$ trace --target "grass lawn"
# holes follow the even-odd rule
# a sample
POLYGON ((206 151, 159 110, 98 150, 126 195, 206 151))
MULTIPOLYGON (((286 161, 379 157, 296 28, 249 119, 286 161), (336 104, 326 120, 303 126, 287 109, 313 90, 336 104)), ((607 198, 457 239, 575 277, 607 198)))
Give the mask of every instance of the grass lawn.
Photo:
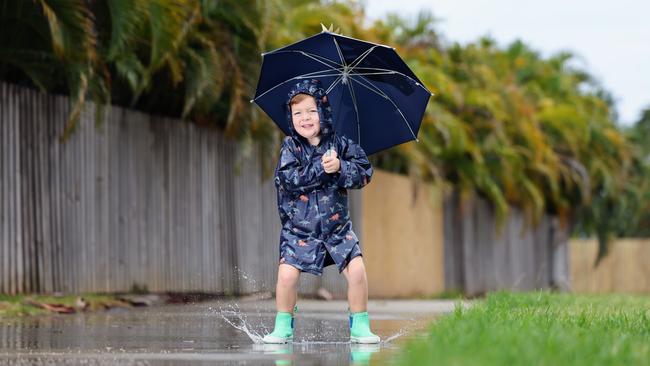
POLYGON ((519 294, 503 293, 492 294, 469 309, 456 308, 455 312, 433 323, 426 336, 407 342, 401 350, 389 360, 389 364, 406 365, 631 365, 650 365, 650 297, 646 296, 557 294, 545 292, 519 294))
POLYGON ((81 296, 89 305, 87 311, 93 311, 102 310, 107 306, 115 307, 117 306, 126 307, 130 305, 110 295, 94 294, 73 295, 65 296, 29 295, 8 295, 0 294, 0 318, 43 314, 52 314, 47 310, 43 309, 24 303, 29 299, 42 303, 62 304, 64 305, 73 306, 77 297, 81 296))

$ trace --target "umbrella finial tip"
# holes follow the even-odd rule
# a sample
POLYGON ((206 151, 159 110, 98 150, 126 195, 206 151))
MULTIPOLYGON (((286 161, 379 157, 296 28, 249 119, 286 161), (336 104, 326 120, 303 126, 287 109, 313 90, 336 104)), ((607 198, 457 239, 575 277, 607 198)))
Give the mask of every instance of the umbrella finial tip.
POLYGON ((415 140, 418 144, 420 142, 418 138, 415 139, 415 140))
POLYGON ((250 103, 253 103, 254 101, 254 99, 250 99, 250 103))

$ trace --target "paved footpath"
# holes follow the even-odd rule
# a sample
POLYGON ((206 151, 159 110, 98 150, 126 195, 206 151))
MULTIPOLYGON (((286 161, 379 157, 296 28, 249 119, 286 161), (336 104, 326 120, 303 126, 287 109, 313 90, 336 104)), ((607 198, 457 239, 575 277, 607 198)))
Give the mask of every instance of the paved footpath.
POLYGON ((369 308, 373 330, 382 337, 382 344, 373 346, 353 345, 348 343, 347 301, 331 301, 300 300, 296 320, 295 343, 287 345, 265 345, 256 343, 273 325, 274 301, 224 301, 203 302, 189 305, 166 305, 143 308, 119 309, 101 313, 66 315, 54 315, 0 320, 0 365, 206 365, 210 364, 231 365, 367 365, 372 359, 389 356, 403 340, 421 335, 423 330, 433 319, 453 310, 458 302, 450 300, 408 300, 370 301, 369 308))

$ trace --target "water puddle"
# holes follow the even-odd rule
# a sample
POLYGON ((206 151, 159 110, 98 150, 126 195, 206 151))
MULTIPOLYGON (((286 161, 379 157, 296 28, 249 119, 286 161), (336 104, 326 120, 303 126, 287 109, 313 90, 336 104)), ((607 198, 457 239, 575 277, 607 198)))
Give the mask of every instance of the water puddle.
MULTIPOLYGON (((256 306, 252 314, 250 309, 244 310, 240 308, 239 304, 230 302, 231 303, 221 304, 217 307, 208 309, 215 313, 224 321, 233 328, 245 334, 254 345, 263 345, 263 336, 273 331, 263 323, 263 318, 268 317, 269 309, 256 306), (253 324, 251 317, 256 318, 258 324, 253 324)), ((307 331, 302 332, 301 337, 292 343, 295 346, 318 346, 349 345, 350 341, 332 340, 330 341, 322 340, 322 336, 333 336, 333 338, 340 338, 339 329, 321 329, 317 332, 310 332, 309 329, 314 327, 307 325, 307 331)), ((386 345, 416 329, 422 327, 423 321, 411 318, 406 321, 407 323, 391 334, 383 336, 380 345, 386 345)), ((258 285, 257 281, 241 269, 236 269, 240 281, 247 281, 254 286, 258 285)), ((362 347, 377 346, 375 345, 357 345, 362 347)), ((268 345, 271 349, 279 345, 268 345)), ((296 319, 300 318, 300 314, 296 314, 296 319)), ((307 319, 300 319, 301 323, 307 319)), ((341 316, 348 316, 344 314, 338 314, 341 316)), ((347 320, 343 322, 347 325, 347 320)))
MULTIPOLYGON (((131 309, 123 312, 84 313, 67 316, 44 316, 19 319, 0 319, 0 365, 9 362, 18 365, 49 364, 128 364, 171 365, 233 362, 237 364, 271 364, 281 365, 304 364, 366 365, 377 357, 382 357, 399 348, 399 343, 417 335, 433 318, 432 313, 421 309, 422 304, 415 305, 388 301, 374 303, 374 309, 370 311, 373 331, 382 338, 382 343, 374 345, 350 344, 347 314, 347 303, 343 301, 330 301, 298 300, 300 309, 296 316, 295 342, 283 345, 262 345, 262 338, 272 330, 275 316, 275 303, 273 299, 259 299, 247 296, 248 299, 226 300, 131 309)), ((240 270, 241 281, 255 281, 240 270)))

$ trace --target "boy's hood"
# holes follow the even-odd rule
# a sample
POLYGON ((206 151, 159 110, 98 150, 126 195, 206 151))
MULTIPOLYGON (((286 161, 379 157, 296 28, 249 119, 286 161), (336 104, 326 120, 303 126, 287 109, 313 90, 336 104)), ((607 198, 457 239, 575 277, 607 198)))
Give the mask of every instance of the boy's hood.
POLYGON ((294 86, 289 93, 286 104, 287 118, 288 125, 292 136, 305 140, 305 139, 296 132, 293 126, 290 104, 290 100, 296 95, 300 93, 311 95, 315 99, 318 110, 320 122, 320 129, 323 140, 333 134, 332 111, 326 94, 320 81, 316 79, 307 79, 301 81, 294 86))

